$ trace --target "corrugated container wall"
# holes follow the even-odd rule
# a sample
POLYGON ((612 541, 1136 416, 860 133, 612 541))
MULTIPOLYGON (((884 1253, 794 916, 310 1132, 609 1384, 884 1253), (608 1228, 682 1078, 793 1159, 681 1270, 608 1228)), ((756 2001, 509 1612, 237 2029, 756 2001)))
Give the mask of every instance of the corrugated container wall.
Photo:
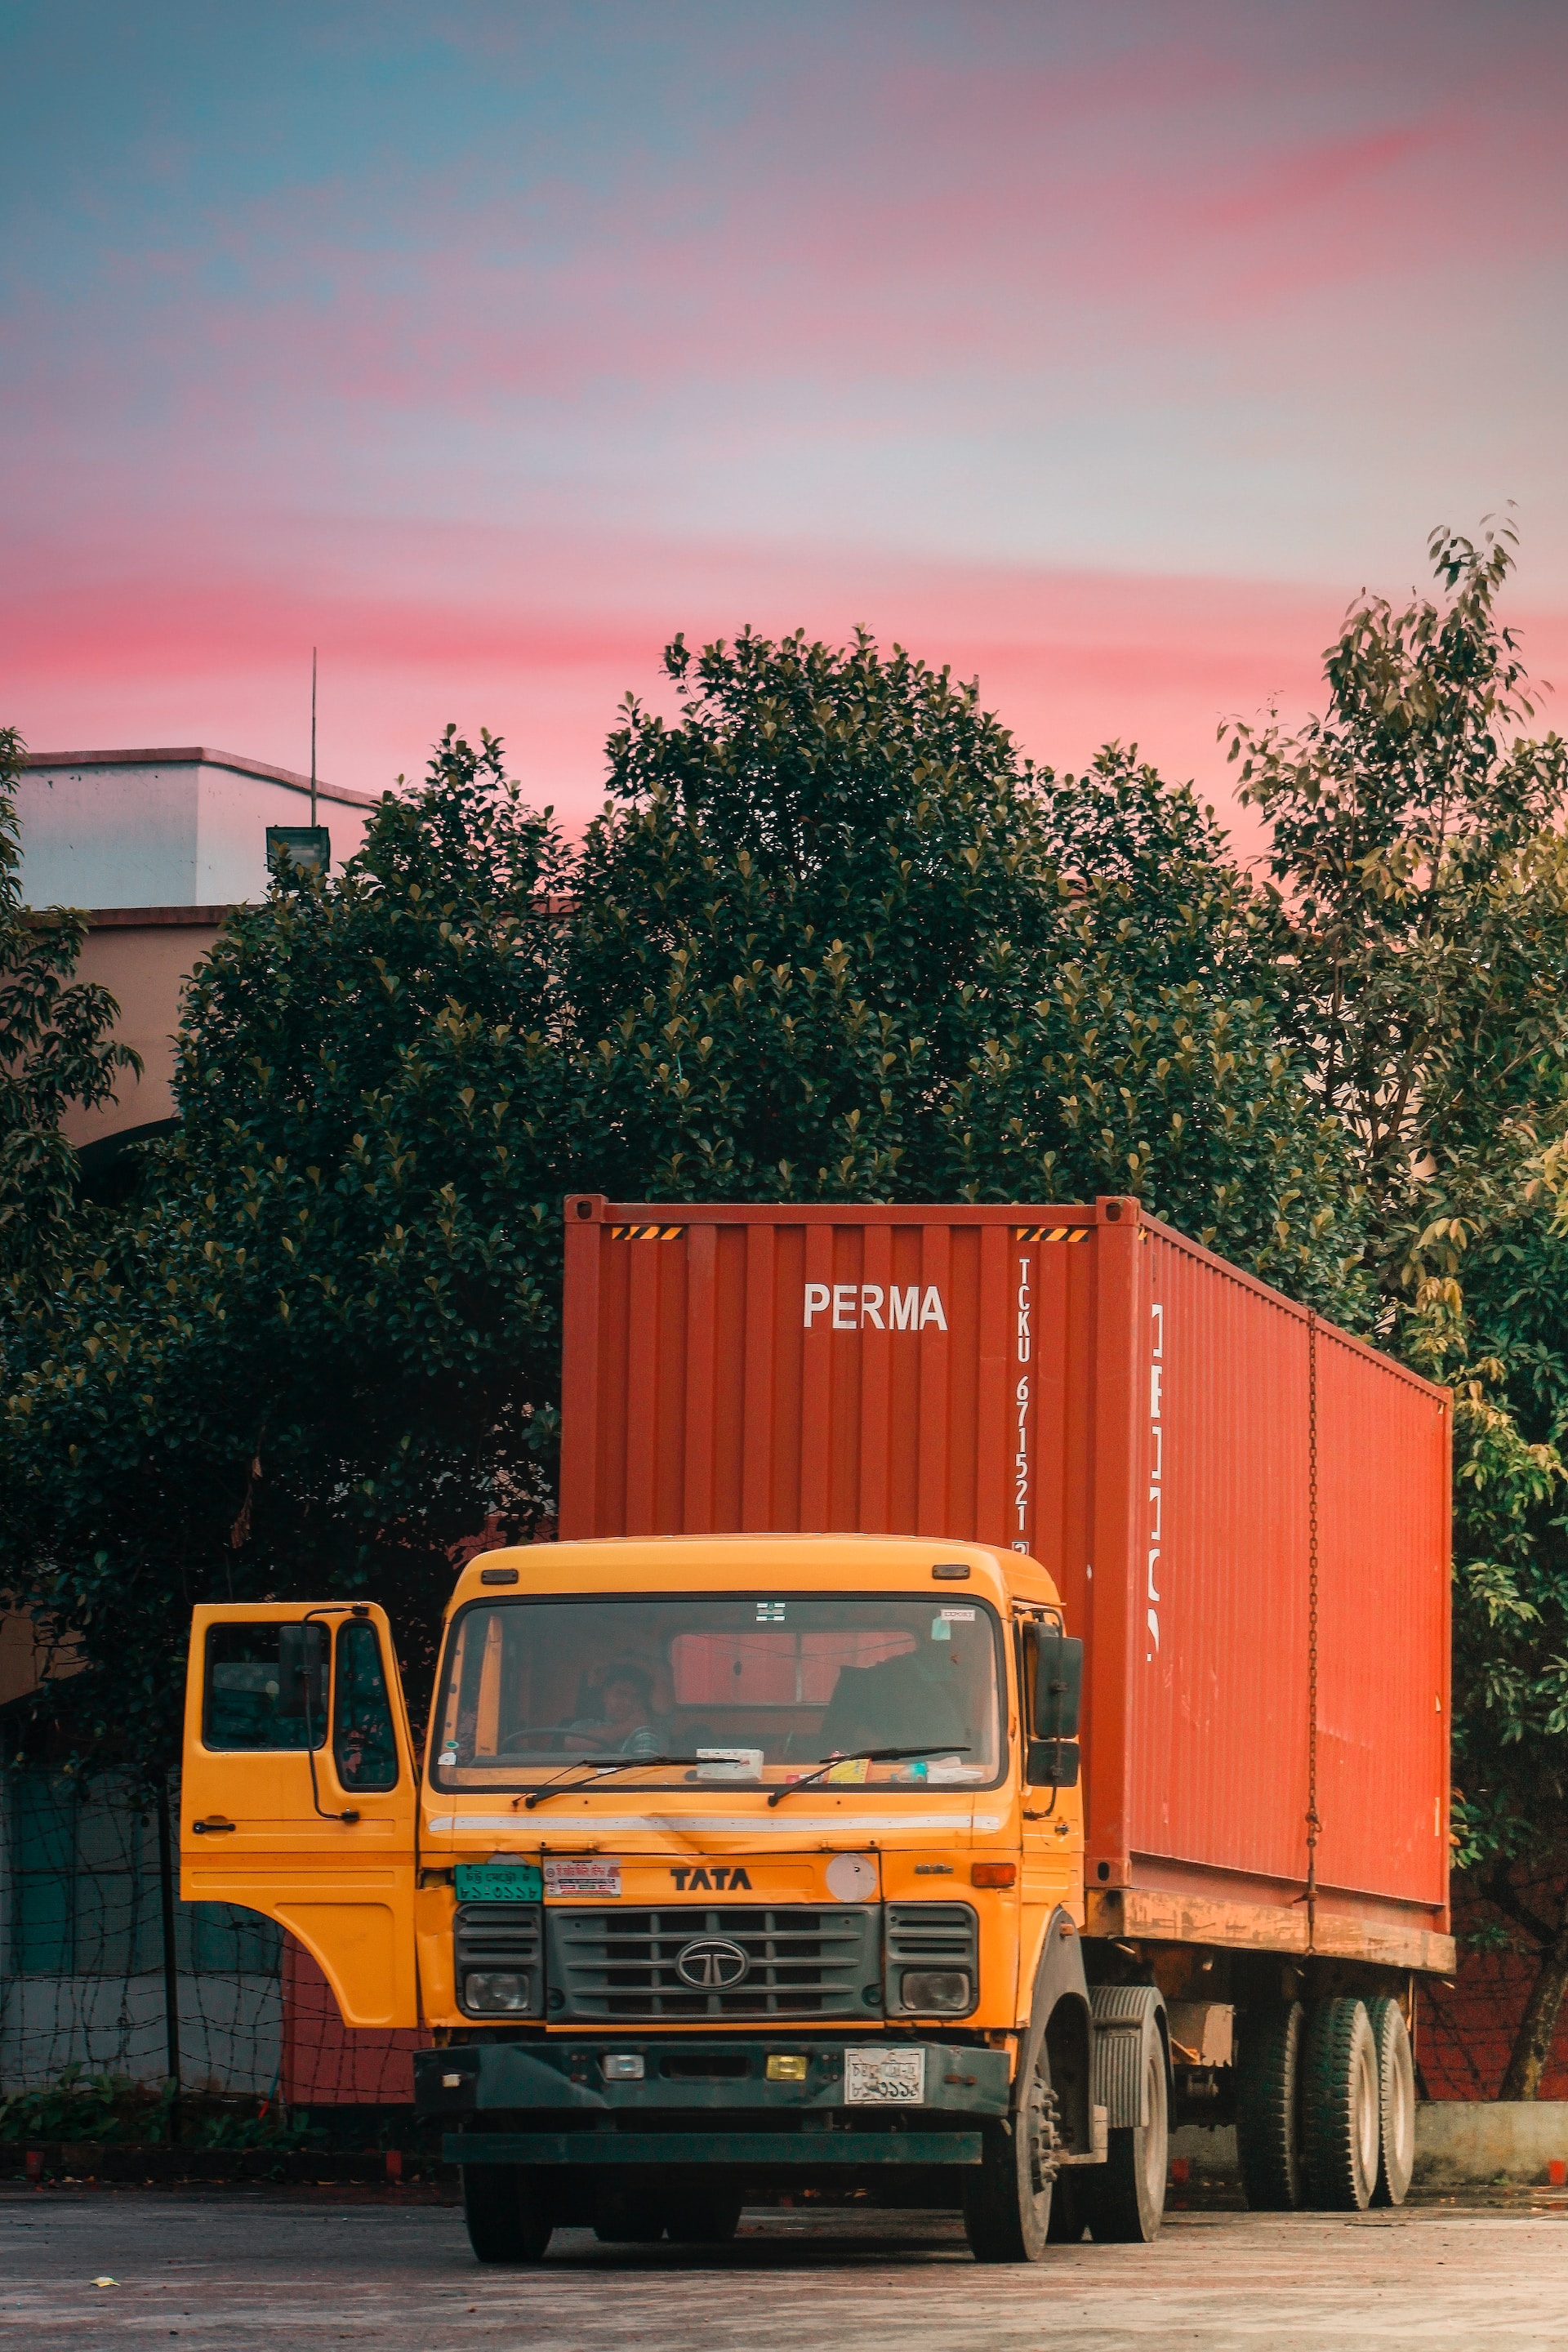
POLYGON ((1089 1884, 1263 1906, 1298 1903, 1307 1882, 1310 1771, 1316 1748, 1319 1903, 1328 1911, 1441 1931, 1447 1927, 1449 1412, 1446 1394, 1118 1199, 1079 1207, 619 1206, 585 1195, 568 1201, 561 1536, 770 1531, 905 1533, 1018 1548, 1046 1566, 1089 1649, 1084 1735, 1089 1884))

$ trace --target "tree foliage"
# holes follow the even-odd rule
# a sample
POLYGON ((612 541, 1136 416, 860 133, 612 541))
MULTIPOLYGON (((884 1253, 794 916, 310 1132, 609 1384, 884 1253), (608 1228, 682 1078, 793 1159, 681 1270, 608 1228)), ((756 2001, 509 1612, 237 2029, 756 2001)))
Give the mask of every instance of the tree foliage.
POLYGON ((522 810, 492 741, 475 751, 448 733, 419 793, 380 803, 361 851, 334 884, 283 869, 263 904, 238 909, 189 991, 181 1031, 176 1137, 149 1153, 139 1196, 85 1255, 17 1301, 0 1473, 0 1579, 46 1631, 68 1626, 87 1670, 39 1695, 87 1754, 130 1753, 149 1769, 174 1752, 189 1607, 200 1600, 372 1592, 394 1608, 409 1660, 428 1653, 455 1544, 493 1517, 525 1528, 536 1515, 553 1395, 555 1223, 539 1192, 553 1150, 560 1024, 549 900, 562 856, 550 816, 522 810))
POLYGON ((586 1064, 599 1183, 618 1196, 1059 1201, 1127 1192, 1259 1271, 1355 1313, 1360 1204, 1342 1137, 1311 1101, 1279 1034, 1265 911, 1196 798, 1114 747, 1082 778, 1035 772, 969 686, 860 636, 847 648, 747 635, 692 656, 679 638, 665 656, 681 706, 673 725, 631 702, 610 744, 612 800, 584 841, 569 954, 570 991, 586 1064))
POLYGON ((374 1592, 393 1606, 406 1662, 417 1667, 450 1580, 450 1546, 495 1518, 524 1530, 546 1506, 556 1395, 560 1201, 577 1188, 624 1197, 1061 1200, 1126 1192, 1286 1286, 1353 1313, 1360 1213, 1349 1156, 1280 1042, 1264 914, 1208 814, 1120 750, 1079 779, 1034 772, 970 687, 860 637, 846 649, 746 636, 691 656, 678 639, 666 658, 681 706, 673 726, 629 704, 609 744, 611 801, 574 856, 504 778, 500 744, 446 738, 421 791, 381 803, 358 856, 331 883, 283 871, 262 905, 238 911, 190 991, 182 1028, 177 1136, 149 1154, 136 1201, 17 1313, 0 1461, 0 1578, 46 1624, 72 1629, 87 1669, 47 1696, 83 1754, 172 1751, 189 1605, 197 1600, 374 1592))
POLYGON ((1568 1982, 1568 1907, 1547 1917, 1518 1895, 1517 1866, 1568 1881, 1568 1561, 1562 1495, 1568 1423, 1568 849, 1561 827, 1566 751, 1559 735, 1522 736, 1536 703, 1516 637, 1496 613, 1514 557, 1507 524, 1473 541, 1439 530, 1428 549, 1440 591, 1396 611, 1384 600, 1362 600, 1326 656, 1329 707, 1300 732, 1233 730, 1242 789, 1269 822, 1274 924, 1290 988, 1285 1015, 1323 1097, 1356 1140, 1369 1203, 1369 1268, 1381 1286, 1383 1336, 1455 1393, 1455 1641, 1458 1855, 1500 1925, 1535 1955, 1539 1970, 1504 2084, 1505 2096, 1534 2095, 1568 1982))

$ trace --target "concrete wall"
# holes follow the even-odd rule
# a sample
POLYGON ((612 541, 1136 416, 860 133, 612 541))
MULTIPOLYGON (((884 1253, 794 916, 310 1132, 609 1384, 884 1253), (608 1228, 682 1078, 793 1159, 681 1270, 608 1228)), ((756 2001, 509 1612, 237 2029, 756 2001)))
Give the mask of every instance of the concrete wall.
MULTIPOLYGON (((268 887, 264 835, 268 824, 303 825, 310 823, 309 778, 200 746, 176 749, 28 755, 17 784, 22 897, 28 905, 106 908, 195 907, 260 899, 268 887)), ((330 827, 334 868, 358 849, 374 802, 370 797, 319 783, 317 822, 330 827)))
MULTIPOLYGON (((0 1978, 0 2095, 47 2086, 74 2062, 89 2074, 110 2072, 155 2087, 168 2074, 163 1980, 161 1975, 0 1978)), ((283 1990, 277 1976, 245 1975, 228 1978, 181 1972, 178 1980, 182 2085, 189 2090, 265 2096, 279 2080, 283 2047, 283 1990)))
MULTIPOLYGON (((1417 2186, 1486 2184, 1504 2179, 1525 2184, 1545 2182, 1550 2162, 1568 2159, 1568 2101, 1495 2102, 1459 2100, 1421 2102, 1416 2108, 1416 2153, 1415 2179, 1417 2186)), ((1234 2180, 1237 2168, 1236 2134, 1230 2126, 1185 2126, 1171 2134, 1171 2159, 1186 2161, 1193 2179, 1234 2180)))
POLYGON ((109 909, 89 929, 77 969, 79 980, 106 986, 121 1008, 115 1034, 143 1056, 142 1076, 121 1075, 113 1101, 90 1108, 72 1105, 62 1122, 68 1139, 79 1149, 124 1131, 173 1118, 174 1036, 184 986, 195 966, 210 951, 228 910, 226 907, 109 909))

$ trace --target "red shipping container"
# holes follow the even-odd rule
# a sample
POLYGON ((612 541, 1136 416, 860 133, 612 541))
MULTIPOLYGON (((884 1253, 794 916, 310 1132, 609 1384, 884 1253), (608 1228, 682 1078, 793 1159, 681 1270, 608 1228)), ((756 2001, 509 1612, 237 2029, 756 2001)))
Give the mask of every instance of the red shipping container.
POLYGON ((1120 1199, 1088 1207, 645 1205, 580 1196, 567 1202, 561 1537, 764 1532, 905 1533, 1026 1550, 1048 1570, 1088 1650, 1084 1739, 1090 1925, 1099 1933, 1373 1957, 1401 1966, 1447 1968, 1450 1412, 1447 1394, 1120 1199), (1314 1760, 1320 1834, 1310 1889, 1308 1821, 1314 1760))

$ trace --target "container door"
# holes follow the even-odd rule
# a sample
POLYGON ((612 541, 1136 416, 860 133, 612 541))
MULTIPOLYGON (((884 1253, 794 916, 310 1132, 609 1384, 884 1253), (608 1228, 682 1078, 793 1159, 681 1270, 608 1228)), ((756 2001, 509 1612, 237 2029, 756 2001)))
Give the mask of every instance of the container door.
POLYGON ((349 2026, 413 2026, 418 2022, 413 1921, 416 1814, 413 1748, 387 1620, 382 1609, 364 1604, 206 1605, 195 1610, 188 1673, 181 1813, 181 1892, 185 1900, 226 1902, 264 1913, 293 1934, 319 1961, 349 2026))

